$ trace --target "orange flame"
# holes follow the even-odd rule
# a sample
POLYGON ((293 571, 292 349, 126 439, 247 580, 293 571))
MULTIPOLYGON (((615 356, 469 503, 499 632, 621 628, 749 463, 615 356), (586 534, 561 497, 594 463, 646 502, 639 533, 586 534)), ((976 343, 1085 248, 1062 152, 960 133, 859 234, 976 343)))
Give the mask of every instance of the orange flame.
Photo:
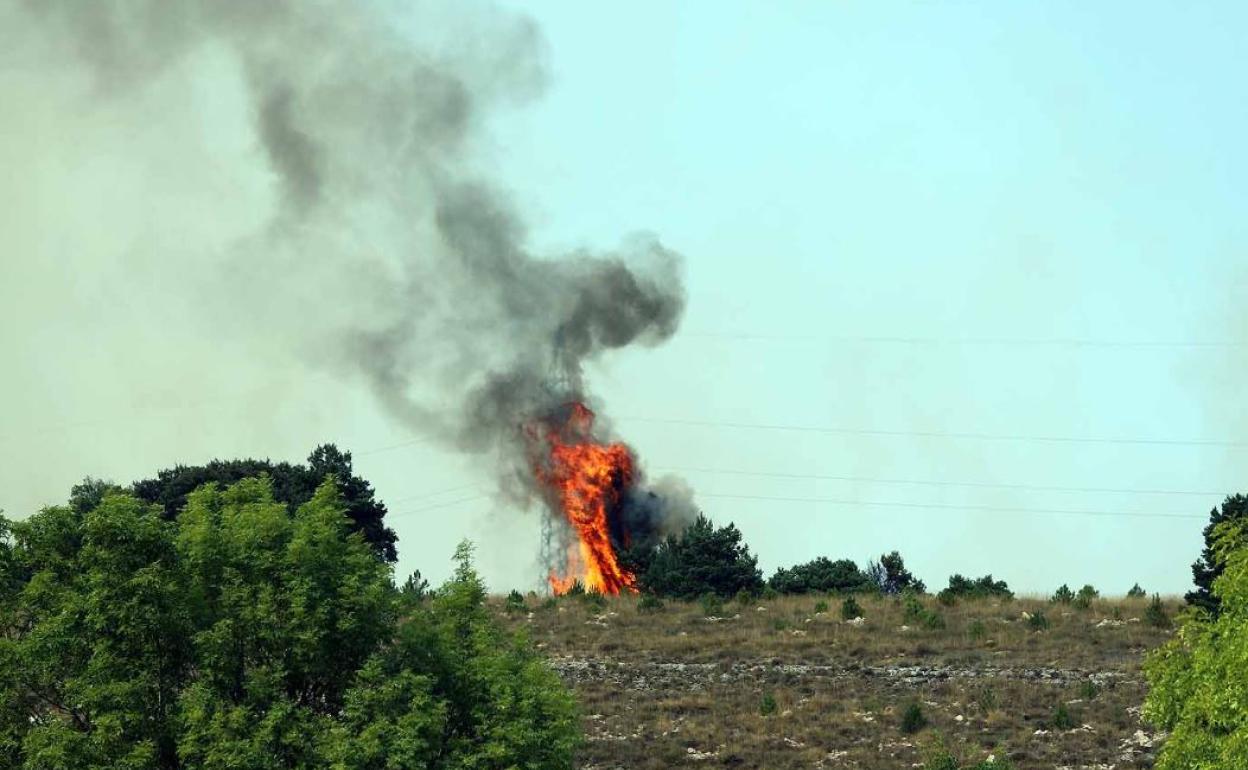
POLYGON ((611 539, 609 513, 619 502, 621 491, 634 481, 634 465, 631 450, 622 443, 603 444, 594 442, 590 435, 594 414, 581 403, 573 403, 566 422, 549 430, 546 436, 544 461, 535 463, 535 476, 551 491, 565 518, 579 539, 569 548, 564 575, 551 572, 548 582, 555 594, 567 593, 578 579, 586 589, 614 596, 622 591, 636 591, 635 576, 620 565, 611 539))

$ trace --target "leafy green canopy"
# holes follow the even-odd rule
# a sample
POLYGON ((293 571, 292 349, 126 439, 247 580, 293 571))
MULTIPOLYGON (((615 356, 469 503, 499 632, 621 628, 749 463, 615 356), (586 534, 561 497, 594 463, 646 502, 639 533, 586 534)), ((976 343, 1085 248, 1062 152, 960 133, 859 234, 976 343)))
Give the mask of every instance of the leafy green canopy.
POLYGON ((1221 770, 1248 767, 1248 580, 1248 519, 1223 522, 1212 532, 1211 564, 1218 568, 1218 577, 1212 582, 1211 593, 1222 609, 1216 616, 1202 609, 1191 609, 1175 638, 1149 656, 1145 668, 1151 687, 1145 706, 1145 716, 1157 726, 1172 731, 1159 756, 1157 770, 1221 770))
POLYGON ((679 537, 671 535, 650 551, 643 554, 634 552, 629 555, 629 565, 636 570, 642 590, 659 595, 691 599, 707 594, 730 597, 740 592, 755 593, 764 586, 756 559, 742 541, 742 533, 732 524, 717 528, 704 516, 700 515, 679 537))
POLYGON ((1013 598, 1013 593, 1004 580, 994 581, 991 574, 975 579, 967 578, 959 574, 950 575, 948 587, 941 591, 941 595, 960 598, 982 598, 986 597, 1013 598))
POLYGON ((880 560, 869 562, 867 572, 868 577, 884 595, 894 595, 906 592, 921 594, 926 593, 926 587, 923 581, 918 579, 905 567, 903 558, 897 550, 887 554, 881 555, 880 560))
POLYGON ((159 507, 118 491, 106 492, 90 510, 51 507, 20 523, 0 519, 0 769, 119 768, 123 770, 317 768, 372 770, 411 768, 567 768, 577 739, 574 705, 565 688, 522 639, 512 637, 492 622, 467 544, 459 548, 455 576, 427 599, 405 597, 393 585, 391 570, 351 528, 343 498, 331 481, 323 482, 293 516, 274 497, 271 479, 263 478, 195 490, 176 521, 165 520, 159 507))
POLYGON ((858 568, 852 560, 844 559, 833 561, 825 557, 819 557, 811 561, 788 568, 779 568, 768 581, 769 586, 780 594, 803 594, 813 592, 847 592, 875 590, 876 586, 869 576, 858 568))
MULTIPOLYGON (((174 518, 186 505, 188 495, 203 485, 212 482, 226 486, 244 479, 266 475, 271 477, 274 499, 286 504, 291 512, 310 500, 328 475, 336 480, 352 529, 360 532, 378 555, 391 563, 396 559, 396 534, 383 523, 387 511, 384 503, 376 499, 374 489, 367 481, 354 474, 351 454, 340 450, 332 444, 320 445, 310 454, 306 465, 250 459, 234 460, 215 460, 201 466, 178 466, 158 472, 155 478, 137 481, 132 486, 133 493, 142 500, 160 505, 166 518, 174 518)), ((97 501, 105 490, 97 481, 89 480, 75 489, 71 503, 80 508, 78 500, 97 501)))

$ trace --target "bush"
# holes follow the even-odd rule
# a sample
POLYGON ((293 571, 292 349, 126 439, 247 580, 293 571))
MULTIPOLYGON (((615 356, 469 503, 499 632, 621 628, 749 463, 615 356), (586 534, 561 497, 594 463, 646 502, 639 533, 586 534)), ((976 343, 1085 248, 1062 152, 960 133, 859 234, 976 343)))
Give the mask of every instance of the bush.
POLYGON ((903 620, 907 622, 914 622, 920 620, 926 611, 924 606, 917 596, 908 592, 902 599, 903 615, 903 620))
POLYGON ((815 603, 813 610, 815 614, 820 614, 828 612, 829 607, 827 601, 821 600, 815 603))
POLYGON ((767 584, 781 594, 802 594, 814 592, 850 592, 874 589, 874 585, 866 573, 862 572, 853 561, 845 559, 832 561, 822 556, 807 563, 796 565, 790 568, 779 568, 767 584))
POLYGON ((1059 604, 1069 604, 1073 602, 1074 598, 1074 594, 1066 584, 1064 584, 1058 588, 1051 599, 1051 602, 1059 604))
POLYGON ((921 706, 916 700, 909 703, 903 711, 900 722, 900 729, 903 734, 913 734, 918 732, 928 725, 928 721, 922 710, 921 706))
POLYGON ((762 696, 760 702, 759 711, 760 715, 765 717, 775 714, 778 708, 777 702, 771 693, 767 693, 762 696))
POLYGON ((1053 729, 1062 730, 1070 730, 1077 726, 1077 721, 1064 703, 1058 705, 1053 714, 1051 721, 1051 725, 1053 729))
POLYGON ((652 594, 643 594, 638 602, 637 607, 638 611, 642 613, 655 613, 663 610, 665 606, 662 600, 652 594))
POLYGON ((1099 598, 1099 593, 1092 585, 1084 585, 1075 596, 1072 603, 1075 608, 1082 610, 1088 609, 1091 605, 1092 600, 1099 598))
POLYGON ((1128 591, 1126 595, 1127 599, 1135 599, 1144 598, 1147 594, 1137 581, 1128 591))
POLYGON ((662 596, 693 599, 711 592, 721 597, 731 597, 742 591, 753 592, 760 590, 763 584, 757 560, 743 543, 740 531, 732 523, 718 529, 704 516, 700 515, 680 536, 670 535, 656 547, 644 572, 639 575, 639 583, 644 590, 662 596))
POLYGON ((754 602, 755 598, 754 594, 750 591, 743 588, 736 593, 734 601, 742 608, 746 607, 754 602))
POLYGON ((245 479, 225 489, 210 485, 190 494, 175 521, 166 521, 159 508, 125 493, 108 493, 84 512, 51 507, 19 523, 0 520, 0 737, 2 767, 152 768, 157 767, 569 767, 581 734, 574 703, 567 689, 528 643, 496 623, 466 542, 459 546, 453 577, 424 601, 409 604, 392 581, 391 569, 351 527, 344 499, 329 480, 293 512, 274 496, 272 479, 245 479), (37 672, 45 693, 73 693, 73 702, 42 704, 31 699, 26 680, 14 672, 37 672))
POLYGON ((1049 623, 1043 612, 1038 611, 1028 618, 1027 623, 1028 628, 1033 631, 1043 631, 1049 629, 1049 623))
POLYGON ((981 598, 990 597, 1010 599, 1014 596, 1005 581, 994 581, 991 574, 975 579, 969 579, 955 573, 949 579, 949 586, 939 593, 952 598, 981 598))
POLYGON ((1078 691, 1079 697, 1086 700, 1092 700, 1098 696, 1100 689, 1093 679, 1085 679, 1079 686, 1078 691))
POLYGON ((1159 595, 1155 594, 1145 612, 1145 621, 1151 626, 1164 629, 1171 627, 1171 619, 1165 610, 1159 595))
POLYGON ((596 611, 600 612, 606 609, 607 603, 606 597, 599 590, 593 589, 581 593, 579 597, 586 606, 596 611))
POLYGON ((770 601, 778 598, 778 594, 774 589, 769 586, 762 588, 760 594, 760 598, 770 601))
POLYGON ((707 593, 700 598, 700 607, 704 616, 711 617, 721 617, 724 613, 724 606, 720 597, 715 594, 707 593))
POLYGON ((986 628, 982 620, 976 619, 969 625, 967 630, 968 636, 972 641, 981 641, 986 635, 986 628))
POLYGON ((505 609, 510 613, 517 613, 527 611, 527 605, 524 597, 518 590, 512 590, 507 597, 505 604, 505 609))
POLYGON ((855 597, 849 595, 842 603, 840 611, 841 618, 844 620, 851 620, 855 618, 862 617, 863 613, 861 608, 855 597))
MULTIPOLYGON (((1149 654, 1144 667, 1149 685, 1143 716, 1158 729, 1171 732, 1157 758, 1157 770, 1183 770, 1187 768, 1248 768, 1248 673, 1243 661, 1248 660, 1248 521, 1242 519, 1222 524, 1213 532, 1211 554, 1218 574, 1210 590, 1219 612, 1198 611, 1186 613, 1181 629, 1165 645, 1149 654)), ((1153 604, 1162 610, 1159 597, 1154 595, 1153 604)))
POLYGON ((927 611, 921 616, 920 621, 923 627, 928 630, 943 630, 947 627, 943 616, 937 612, 927 611))

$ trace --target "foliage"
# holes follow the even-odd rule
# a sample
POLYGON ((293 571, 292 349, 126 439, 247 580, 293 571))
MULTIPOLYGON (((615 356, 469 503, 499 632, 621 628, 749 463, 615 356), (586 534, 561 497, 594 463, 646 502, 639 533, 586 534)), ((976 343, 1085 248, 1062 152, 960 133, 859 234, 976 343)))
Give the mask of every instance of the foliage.
POLYGON ((1051 725, 1053 729, 1064 730, 1072 729, 1077 726, 1077 722, 1065 703, 1060 703, 1056 708, 1051 719, 1051 725))
POLYGON ((913 734, 918 732, 928 725, 928 721, 922 710, 920 704, 916 701, 911 701, 903 711, 900 722, 900 731, 906 734, 913 734))
POLYGON ((1145 591, 1137 581, 1127 592, 1126 597, 1132 599, 1143 598, 1147 595, 1145 591))
POLYGON ((1248 669, 1243 662, 1248 659, 1248 519, 1224 522, 1215 529, 1211 554, 1219 570, 1212 586, 1212 595, 1220 609, 1216 616, 1199 608, 1188 612, 1174 639, 1149 655, 1144 668, 1150 685, 1143 715, 1157 727, 1171 731, 1157 761, 1158 770, 1212 770, 1216 768, 1248 767, 1248 669))
POLYGON ((942 744, 938 743, 927 751, 922 770, 1013 770, 1014 766, 1008 759, 995 759, 991 761, 987 759, 971 764, 964 764, 942 744))
POLYGON ((638 611, 642 613, 652 613, 662 611, 665 605, 662 600, 652 594, 643 594, 639 600, 637 606, 638 611))
POLYGON ((408 604, 417 603, 427 598, 430 594, 430 587, 428 581, 423 578, 419 570, 414 570, 409 576, 400 589, 401 594, 408 604))
POLYGON ((505 609, 510 613, 518 613, 527 611, 527 604, 523 595, 518 591, 513 589, 506 598, 505 605, 505 609))
POLYGON ((1159 595, 1155 594, 1145 612, 1145 621, 1150 625, 1157 628, 1169 628, 1171 625, 1171 620, 1163 605, 1159 595))
POLYGON ((851 620, 855 618, 862 617, 863 613, 861 608, 855 597, 851 595, 845 598, 841 606, 840 612, 842 620, 851 620))
POLYGON ((643 589, 656 595, 693 599, 710 592, 722 597, 731 597, 743 590, 752 593, 761 589, 763 584, 756 557, 750 554, 739 530, 732 524, 716 528, 706 516, 699 515, 696 521, 689 525, 680 536, 670 535, 656 547, 644 572, 638 576, 643 589))
POLYGON ((1188 604, 1202 609, 1216 616, 1220 610, 1220 601, 1213 588, 1215 581, 1222 573, 1224 565, 1216 553, 1219 528, 1224 524, 1233 527, 1235 522, 1248 521, 1248 496, 1236 494, 1225 498, 1221 506, 1210 511, 1210 521, 1203 531, 1205 545, 1199 558, 1192 566, 1193 578, 1196 589, 1186 594, 1185 598, 1188 604))
POLYGON ((1049 623, 1043 612, 1038 611, 1028 617, 1027 622, 1028 628, 1033 631, 1043 631, 1048 629, 1049 623))
POLYGON ((1085 584, 1076 594, 1072 602, 1073 606, 1078 609, 1083 610, 1088 609, 1091 605, 1092 600, 1099 598, 1099 593, 1094 587, 1089 584, 1085 584))
POLYGON ((1004 580, 994 581, 991 574, 975 579, 968 579, 959 574, 955 574, 949 577, 949 586, 940 592, 940 597, 973 598, 995 597, 1007 599, 1012 599, 1014 595, 1004 580))
POLYGON ((873 561, 869 563, 866 573, 869 579, 881 593, 888 595, 895 595, 907 591, 921 594, 926 592, 925 584, 916 578, 905 568, 903 559, 897 550, 882 556, 878 562, 873 561))
POLYGON ((761 697, 759 712, 762 717, 770 716, 776 713, 778 706, 773 694, 767 693, 761 697))
POLYGON ((970 640, 975 641, 981 641, 986 635, 986 628, 982 620, 976 619, 967 627, 967 633, 970 640))
POLYGON ((756 598, 752 592, 743 588, 737 592, 734 599, 737 604, 743 608, 752 603, 756 598))
POLYGON ((243 479, 266 475, 271 478, 274 500, 286 504, 290 513, 311 499, 328 475, 335 480, 353 531, 359 531, 377 554, 388 562, 396 560, 396 534, 385 525, 386 505, 375 498, 375 491, 368 482, 354 474, 351 453, 340 451, 333 443, 319 446, 310 454, 306 465, 248 459, 240 460, 214 460, 202 466, 178 466, 158 472, 155 478, 137 481, 132 486, 132 493, 143 501, 159 504, 166 518, 173 519, 182 511, 190 494, 205 484, 231 485, 243 479))
POLYGON ((0 524, 0 769, 64 768, 141 770, 330 767, 345 770, 404 768, 570 767, 579 729, 571 695, 529 646, 494 623, 466 544, 457 551, 455 576, 425 601, 410 606, 393 583, 391 569, 354 529, 333 480, 326 480, 294 513, 274 496, 272 479, 260 478, 193 491, 175 522, 166 519, 160 507, 112 489, 76 507, 50 507, 22 522, 0 524))
POLYGON ((779 568, 767 584, 781 594, 804 594, 814 592, 824 593, 831 592, 851 592, 875 589, 875 585, 871 580, 852 560, 844 559, 833 561, 825 557, 819 557, 811 561, 788 568, 779 568))
POLYGON ((816 614, 822 614, 827 612, 829 608, 828 601, 820 600, 814 605, 813 612, 816 614))
POLYGON ((711 617, 718 617, 724 615, 724 607, 722 599, 718 595, 711 593, 703 595, 700 599, 700 607, 704 616, 711 617))
POLYGON ((1082 681, 1078 689, 1079 697, 1085 700, 1091 700, 1097 697, 1101 691, 1095 680, 1089 679, 1082 681))
POLYGON ((1067 584, 1062 584, 1055 592, 1051 599, 1051 602, 1061 604, 1071 604, 1074 600, 1075 596, 1067 584))

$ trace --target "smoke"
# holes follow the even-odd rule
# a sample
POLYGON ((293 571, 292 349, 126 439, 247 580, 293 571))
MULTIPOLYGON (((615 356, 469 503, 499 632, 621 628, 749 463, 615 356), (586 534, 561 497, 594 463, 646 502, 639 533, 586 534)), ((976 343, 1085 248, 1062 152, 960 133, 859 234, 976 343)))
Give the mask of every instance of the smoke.
MULTIPOLYGON (((19 148, 20 130, 11 135, 5 157, 59 151, 77 162, 124 163, 126 180, 112 205, 128 207, 108 229, 125 233, 88 276, 103 297, 133 296, 149 286, 142 312, 155 324, 209 330, 213 346, 239 345, 275 366, 287 359, 363 383, 403 425, 465 451, 496 454, 505 490, 532 499, 521 477, 520 425, 567 400, 587 400, 583 368, 605 352, 631 344, 658 345, 674 334, 685 306, 679 256, 651 236, 629 236, 614 250, 538 256, 528 249, 525 227, 505 192, 489 178, 489 154, 481 152, 481 125, 489 113, 522 105, 541 94, 546 76, 542 38, 531 20, 476 3, 296 2, 121 0, 85 4, 76 0, 0 1, 3 95, 12 114, 43 115, 65 141, 19 148)), ((29 243, 10 243, 11 260, 40 259, 29 243)), ((634 518, 657 517, 657 496, 635 505, 634 518)), ((61 178, 80 181, 86 172, 68 171, 61 178)), ((672 509, 689 508, 686 490, 672 509)))

